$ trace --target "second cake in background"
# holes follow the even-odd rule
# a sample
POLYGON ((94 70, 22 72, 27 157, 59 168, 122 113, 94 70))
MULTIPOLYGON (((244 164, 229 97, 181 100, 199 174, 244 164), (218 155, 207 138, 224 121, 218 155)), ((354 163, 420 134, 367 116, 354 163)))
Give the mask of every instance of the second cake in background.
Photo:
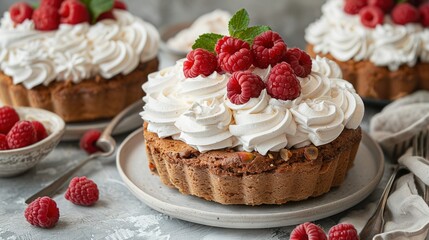
POLYGON ((305 38, 308 43, 308 52, 313 58, 317 55, 327 57, 337 62, 343 71, 344 78, 351 82, 362 97, 376 99, 393 100, 409 94, 419 89, 429 89, 429 4, 422 1, 416 1, 417 7, 407 3, 396 3, 392 0, 375 1, 347 0, 329 0, 322 6, 322 17, 307 28, 305 38))
POLYGON ((58 114, 67 122, 81 122, 113 117, 123 109, 143 96, 140 86, 147 78, 148 74, 158 69, 158 47, 160 40, 159 34, 153 25, 140 19, 127 11, 124 2, 108 0, 101 6, 87 5, 80 1, 68 0, 65 1, 43 1, 36 9, 25 3, 17 3, 11 6, 9 11, 4 13, 0 26, 0 100, 5 104, 13 106, 28 106, 46 109, 58 114), (106 12, 95 16, 96 12, 100 13, 102 6, 106 12))

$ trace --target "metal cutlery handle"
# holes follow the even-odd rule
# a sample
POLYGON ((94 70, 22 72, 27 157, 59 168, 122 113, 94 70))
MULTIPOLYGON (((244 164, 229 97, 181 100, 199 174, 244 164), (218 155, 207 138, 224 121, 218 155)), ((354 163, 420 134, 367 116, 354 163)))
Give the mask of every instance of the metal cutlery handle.
POLYGON ((402 170, 406 170, 406 168, 399 165, 395 167, 395 168, 387 184, 377 205, 376 210, 372 216, 368 221, 362 230, 359 235, 361 239, 371 239, 377 234, 382 233, 384 226, 384 217, 383 217, 388 197, 391 190, 394 182, 398 174, 402 170))
POLYGON ((33 195, 24 202, 28 204, 39 197, 46 196, 53 197, 56 192, 63 186, 65 182, 69 180, 74 174, 78 170, 82 167, 87 163, 92 160, 99 157, 106 157, 111 155, 114 153, 116 146, 116 142, 111 136, 113 131, 120 121, 127 116, 130 112, 134 112, 143 106, 143 101, 139 100, 128 107, 122 111, 116 116, 110 122, 106 127, 98 140, 97 139, 96 145, 104 151, 94 153, 82 160, 75 166, 66 172, 57 179, 33 195))

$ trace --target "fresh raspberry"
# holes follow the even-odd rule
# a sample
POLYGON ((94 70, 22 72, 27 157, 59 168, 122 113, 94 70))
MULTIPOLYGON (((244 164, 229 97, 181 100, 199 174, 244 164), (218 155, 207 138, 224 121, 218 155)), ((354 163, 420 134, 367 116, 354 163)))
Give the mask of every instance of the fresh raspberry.
POLYGON ((7 141, 6 135, 2 134, 0 134, 0 150, 7 150, 9 149, 7 141))
POLYGON ((345 0, 344 11, 349 14, 354 15, 358 14, 361 9, 368 5, 367 0, 345 0))
POLYGON ((429 3, 424 3, 426 4, 422 4, 419 8, 419 10, 421 18, 421 24, 425 27, 429 27, 429 3))
POLYGON ((368 5, 378 7, 385 13, 391 12, 390 11, 394 5, 395 4, 394 0, 368 0, 368 5))
POLYGON ((391 15, 393 22, 400 25, 404 25, 408 23, 412 23, 420 21, 419 20, 419 12, 417 8, 412 5, 408 3, 401 3, 396 5, 393 9, 391 13, 391 15))
POLYGON ((285 55, 287 50, 287 46, 279 34, 275 32, 271 31, 267 31, 257 36, 254 40, 252 47, 252 51, 254 59, 254 66, 261 68, 266 68, 270 65, 273 66, 282 60, 285 55))
POLYGON ((296 98, 300 95, 301 91, 301 87, 299 82, 291 66, 287 62, 283 62, 278 64, 272 68, 266 83, 267 91, 269 95, 275 98, 283 100, 292 100, 296 98))
POLYGON ((297 76, 302 78, 306 77, 311 73, 312 65, 312 61, 310 56, 305 52, 298 48, 293 48, 287 50, 284 60, 288 63, 289 63, 292 68, 297 76))
POLYGON ((28 4, 24 2, 19 2, 14 4, 9 8, 9 10, 10 16, 14 23, 19 24, 23 22, 27 19, 31 19, 33 12, 33 8, 28 4))
POLYGON ((99 16, 96 21, 98 22, 99 21, 107 19, 111 19, 115 20, 115 17, 112 10, 108 10, 110 11, 105 12, 100 15, 99 16))
POLYGON ((79 205, 88 206, 92 205, 99 200, 99 191, 97 185, 91 180, 84 176, 82 177, 74 177, 71 181, 67 190, 65 194, 65 198, 75 204, 79 205))
POLYGON ((60 22, 60 14, 59 14, 57 9, 53 7, 49 6, 41 6, 33 12, 33 14, 32 18, 34 22, 35 26, 36 29, 42 31, 47 31, 54 30, 58 29, 60 22))
POLYGON ((290 238, 290 240, 327 240, 326 234, 324 232, 318 225, 308 222, 302 224, 297 226, 291 233, 290 238))
POLYGON ((56 9, 60 9, 61 5, 64 0, 41 0, 40 5, 40 7, 48 6, 52 7, 56 9))
POLYGON ((115 0, 114 4, 114 8, 117 9, 127 10, 127 5, 123 2, 119 0, 115 0))
POLYGON ((28 222, 32 225, 44 228, 51 228, 55 226, 59 219, 60 213, 59 215, 59 210, 55 201, 51 198, 44 196, 46 197, 40 197, 35 200, 29 204, 25 211, 24 215, 28 222))
POLYGON ((252 65, 253 61, 252 55, 249 44, 243 40, 225 36, 218 41, 216 45, 215 49, 218 55, 218 62, 222 70, 229 73, 233 73, 233 72, 246 70, 252 65))
POLYGON ((90 15, 85 5, 79 1, 73 0, 67 0, 63 2, 59 11, 61 18, 61 23, 71 24, 73 25, 85 22, 89 22, 90 20, 90 15))
POLYGON ((329 240, 359 240, 358 233, 357 235, 357 231, 355 228, 352 224, 343 223, 334 226, 330 229, 328 234, 329 238, 329 240))
POLYGON ((8 145, 10 149, 14 149, 21 148, 34 144, 37 140, 36 132, 34 128, 32 123, 29 121, 18 121, 13 127, 6 136, 7 138, 8 145))
POLYGON ((238 72, 234 72, 230 78, 227 87, 227 96, 231 102, 238 105, 246 103, 251 99, 249 98, 254 98, 259 97, 261 91, 265 88, 265 84, 259 76, 247 71, 240 71, 238 72))
POLYGON ((212 74, 218 67, 216 55, 206 50, 202 49, 195 49, 187 54, 187 59, 183 65, 183 70, 185 77, 190 78, 194 78, 200 75, 208 76, 212 74))
POLYGON ((362 9, 359 14, 360 14, 360 19, 363 25, 370 28, 374 28, 378 25, 383 23, 384 18, 384 14, 382 10, 378 7, 374 6, 367 6, 362 9))
POLYGON ((4 107, 0 107, 0 134, 7 134, 12 128, 19 120, 20 119, 18 114, 17 113, 13 108, 6 106, 4 107))
POLYGON ((89 154, 90 154, 97 152, 102 150, 100 148, 96 146, 96 143, 100 136, 101 136, 101 132, 97 130, 90 130, 86 132, 85 132, 81 139, 80 140, 80 148, 84 150, 89 154))
POLYGON ((38 121, 32 121, 33 126, 36 132, 36 134, 37 142, 38 142, 44 139, 48 136, 46 129, 42 123, 38 121))

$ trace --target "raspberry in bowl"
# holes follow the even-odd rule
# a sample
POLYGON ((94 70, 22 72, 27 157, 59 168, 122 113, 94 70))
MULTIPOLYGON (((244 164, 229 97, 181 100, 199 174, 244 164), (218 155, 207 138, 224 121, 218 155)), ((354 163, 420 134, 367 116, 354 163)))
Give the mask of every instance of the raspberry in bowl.
POLYGON ((14 108, 5 106, 7 107, 0 107, 0 177, 9 177, 17 175, 26 171, 35 166, 41 160, 47 156, 55 147, 59 142, 65 131, 65 122, 57 115, 51 112, 42 109, 23 107, 14 108))

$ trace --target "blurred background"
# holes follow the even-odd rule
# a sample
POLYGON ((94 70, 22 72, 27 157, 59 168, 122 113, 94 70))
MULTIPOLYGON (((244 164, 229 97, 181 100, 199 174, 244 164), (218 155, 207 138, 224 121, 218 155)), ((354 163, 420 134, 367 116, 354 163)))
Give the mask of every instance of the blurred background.
MULTIPOLYGON (((325 2, 321 0, 241 0, 237 1, 225 0, 124 0, 127 4, 130 11, 135 14, 152 23, 160 29, 161 29, 176 23, 186 22, 190 22, 194 20, 199 16, 217 9, 222 9, 228 11, 232 14, 242 8, 246 8, 250 15, 251 19, 251 25, 269 25, 274 30, 280 33, 284 38, 289 47, 305 47, 304 35, 304 31, 308 24, 318 18, 321 14, 320 6, 325 2)), ((0 0, 0 13, 6 12, 10 5, 17 1, 11 0, 0 0)), ((18 0, 34 3, 39 2, 32 0, 18 0)))

